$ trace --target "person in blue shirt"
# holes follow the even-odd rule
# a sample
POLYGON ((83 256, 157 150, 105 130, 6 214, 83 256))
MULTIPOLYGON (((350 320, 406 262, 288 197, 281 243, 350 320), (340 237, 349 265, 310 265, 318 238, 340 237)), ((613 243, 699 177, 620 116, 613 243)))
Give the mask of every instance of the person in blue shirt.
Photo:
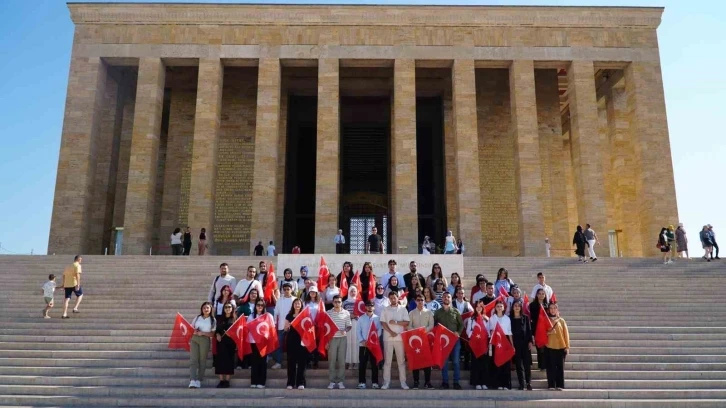
POLYGON ((366 346, 367 341, 370 330, 371 324, 375 325, 379 340, 382 338, 382 327, 378 316, 374 314, 374 304, 372 300, 365 301, 366 313, 358 318, 358 323, 356 329, 356 334, 359 345, 359 364, 358 368, 359 374, 359 380, 358 389, 366 389, 366 371, 369 360, 370 361, 372 377, 372 389, 379 389, 378 376, 378 365, 373 356, 366 346))

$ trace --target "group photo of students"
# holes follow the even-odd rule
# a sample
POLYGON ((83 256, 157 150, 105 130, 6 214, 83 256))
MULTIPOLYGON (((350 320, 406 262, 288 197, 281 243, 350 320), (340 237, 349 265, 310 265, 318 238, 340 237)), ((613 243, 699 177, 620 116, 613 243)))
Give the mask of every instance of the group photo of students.
POLYGON ((434 264, 426 276, 418 271, 416 261, 410 261, 406 273, 399 272, 396 260, 390 259, 387 271, 376 274, 370 262, 355 266, 351 262, 329 268, 322 266, 317 277, 309 277, 309 267, 301 266, 297 274, 287 267, 278 277, 271 264, 264 262, 247 267, 244 279, 235 279, 226 263, 221 264, 198 314, 188 323, 192 338, 183 346, 190 351, 190 388, 200 388, 206 374, 208 354, 212 351, 214 372, 219 378, 218 388, 229 388, 231 377, 244 378, 249 375, 251 388, 266 388, 268 370, 287 369, 287 390, 307 388, 306 371, 319 369, 319 361, 328 361, 328 389, 345 389, 346 375, 357 372, 357 389, 391 389, 392 364, 396 359, 400 389, 445 389, 512 390, 512 376, 516 375, 519 390, 532 390, 531 373, 535 354, 537 369, 547 372, 547 390, 558 391, 564 390, 564 363, 570 348, 568 326, 560 314, 555 293, 541 271, 529 291, 513 281, 505 267, 493 272, 497 277, 491 281, 482 274, 477 275, 473 287, 464 287, 459 270, 446 275, 439 264, 434 264), (413 347, 435 356, 430 360, 405 358, 413 347), (441 383, 434 385, 431 379, 432 370, 441 370, 441 383), (461 379, 461 370, 469 370, 469 381, 465 385, 461 379))

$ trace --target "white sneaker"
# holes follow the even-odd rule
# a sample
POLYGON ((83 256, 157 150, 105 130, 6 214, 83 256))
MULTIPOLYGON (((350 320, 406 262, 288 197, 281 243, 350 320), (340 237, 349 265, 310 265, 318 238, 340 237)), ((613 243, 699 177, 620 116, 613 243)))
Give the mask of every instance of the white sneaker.
POLYGON ((302 385, 301 385, 296 389, 300 390, 304 390, 306 388, 302 385))
POLYGON ((277 370, 275 369, 281 369, 282 367, 280 363, 277 363, 275 364, 270 368, 277 370))
POLYGON ((195 383, 195 388, 201 388, 201 382, 198 380, 196 380, 195 383))
POLYGON ((257 385, 253 384, 249 387, 252 388, 257 388, 257 385))
POLYGON ((488 389, 486 385, 482 385, 481 388, 483 390, 487 390, 488 389))
POLYGON ((478 385, 474 388, 477 390, 482 390, 482 389, 481 385, 478 385))
POLYGON ((337 384, 339 389, 345 389, 345 386, 343 382, 340 382, 337 384))
POLYGON ((371 388, 374 389, 378 389, 380 388, 378 384, 377 383, 373 383, 371 388))
POLYGON ((190 382, 188 386, 188 388, 196 388, 196 384, 195 380, 190 380, 190 382))
POLYGON ((401 383, 401 388, 404 390, 409 390, 409 386, 404 382, 401 383))
POLYGON ((380 389, 384 390, 388 390, 389 388, 389 384, 385 384, 383 385, 382 385, 380 389))
POLYGON ((331 382, 328 386, 327 388, 330 389, 334 389, 335 387, 335 383, 333 382, 331 382))
POLYGON ((265 387, 265 385, 257 385, 257 388, 260 389, 264 389, 265 387))
POLYGON ((359 389, 366 389, 366 384, 362 383, 359 383, 357 387, 359 389))
POLYGON ((287 390, 291 390, 294 388, 291 386, 287 386, 286 388, 287 390))

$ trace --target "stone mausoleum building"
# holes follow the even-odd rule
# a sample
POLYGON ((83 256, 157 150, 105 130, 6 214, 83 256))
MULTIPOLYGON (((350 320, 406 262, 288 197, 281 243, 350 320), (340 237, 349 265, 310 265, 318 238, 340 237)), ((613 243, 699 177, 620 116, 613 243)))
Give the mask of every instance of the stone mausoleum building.
POLYGON ((448 228, 465 243, 468 256, 544 256, 544 237, 550 238, 553 256, 571 256, 574 226, 590 222, 601 240, 600 255, 644 256, 653 254, 659 228, 678 221, 657 34, 663 8, 577 7, 239 5, 198 4, 68 4, 75 29, 48 253, 166 253, 173 228, 191 226, 195 241, 201 227, 209 231, 211 254, 249 254, 258 241, 274 240, 281 253, 298 244, 304 252, 334 253, 333 237, 339 227, 345 231, 351 251, 360 251, 371 226, 377 225, 389 252, 416 253, 425 234, 440 244, 448 228))

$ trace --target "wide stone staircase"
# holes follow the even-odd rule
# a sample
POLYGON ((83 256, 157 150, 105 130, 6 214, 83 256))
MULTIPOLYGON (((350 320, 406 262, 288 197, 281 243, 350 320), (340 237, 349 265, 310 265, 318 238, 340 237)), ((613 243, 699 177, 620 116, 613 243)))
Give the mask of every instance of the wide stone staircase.
MULTIPOLYGON (((511 278, 528 292, 536 282, 535 273, 543 271, 558 297, 561 313, 570 328, 572 347, 566 362, 566 391, 547 391, 545 373, 533 368, 533 391, 477 391, 468 387, 469 371, 462 371, 463 390, 401 391, 394 368, 391 390, 356 390, 357 370, 347 370, 346 390, 327 390, 327 363, 321 362, 320 369, 307 371, 307 390, 285 390, 286 370, 268 370, 267 389, 249 389, 249 370, 236 370, 231 389, 216 389, 211 360, 202 389, 188 389, 188 353, 166 349, 175 314, 179 312, 190 320, 197 314, 221 262, 229 262, 232 275, 241 278, 247 266, 271 258, 136 256, 111 257, 84 256, 83 284, 85 296, 79 313, 61 321, 62 292, 57 290, 51 319, 41 319, 43 303, 41 287, 50 272, 59 277, 72 256, 1 256, 0 265, 0 406, 148 406, 361 407, 384 406, 409 407, 507 407, 530 406, 565 407, 726 407, 726 282, 725 264, 698 260, 682 261, 666 266, 653 259, 604 259, 585 265, 568 258, 465 258, 465 283, 470 287, 477 272, 493 280, 499 266, 507 267, 511 278)), ((440 371, 433 371, 434 386, 440 385, 440 371)))

